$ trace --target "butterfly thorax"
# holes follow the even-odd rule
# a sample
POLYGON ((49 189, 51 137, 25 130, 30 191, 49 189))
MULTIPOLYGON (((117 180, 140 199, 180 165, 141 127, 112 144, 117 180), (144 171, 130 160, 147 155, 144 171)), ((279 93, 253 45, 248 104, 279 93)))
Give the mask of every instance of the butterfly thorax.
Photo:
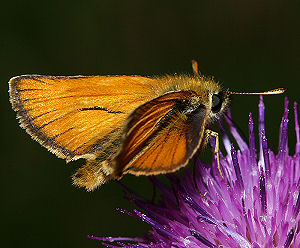
POLYGON ((227 107, 229 103, 229 94, 226 89, 225 91, 219 83, 208 77, 200 76, 179 75, 171 76, 168 75, 158 80, 161 82, 161 90, 160 94, 179 91, 192 91, 196 94, 190 101, 191 108, 187 112, 194 110, 201 105, 205 107, 208 111, 208 120, 212 121, 218 118, 224 112, 227 107), (219 101, 219 106, 214 109, 213 106, 216 105, 215 100, 219 101), (217 100, 216 96, 219 98, 217 100))

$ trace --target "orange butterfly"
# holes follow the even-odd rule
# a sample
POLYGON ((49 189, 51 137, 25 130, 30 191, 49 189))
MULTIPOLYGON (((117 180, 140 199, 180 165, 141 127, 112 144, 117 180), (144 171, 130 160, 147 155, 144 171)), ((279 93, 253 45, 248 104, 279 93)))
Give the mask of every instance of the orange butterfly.
MULTIPOLYGON (((217 137, 217 133, 206 129, 207 125, 222 114, 228 105, 230 94, 240 94, 225 90, 217 83, 211 79, 199 75, 196 61, 192 63, 195 76, 166 76, 152 78, 137 76, 56 76, 25 75, 12 78, 9 82, 10 101, 20 120, 21 126, 37 141, 59 157, 64 158, 67 162, 81 158, 85 158, 88 162, 73 175, 74 184, 85 188, 89 191, 111 179, 120 179, 123 175, 128 173, 136 175, 153 175, 173 172, 186 165, 195 152, 206 144, 210 135, 217 137)), ((285 89, 277 89, 272 91, 262 92, 262 94, 277 94, 284 93, 285 89)), ((216 146, 216 151, 218 155, 218 146, 216 146)))

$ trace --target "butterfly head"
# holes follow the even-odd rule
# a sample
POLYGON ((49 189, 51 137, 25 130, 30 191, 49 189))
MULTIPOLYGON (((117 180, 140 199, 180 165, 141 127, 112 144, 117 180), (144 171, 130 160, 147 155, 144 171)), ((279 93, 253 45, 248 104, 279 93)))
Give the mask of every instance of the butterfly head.
POLYGON ((199 87, 196 91, 199 96, 201 99, 202 103, 206 108, 208 112, 208 119, 212 121, 219 118, 224 112, 228 108, 229 104, 230 92, 227 90, 222 88, 222 86, 218 83, 212 80, 207 79, 203 80, 203 78, 199 83, 199 87))

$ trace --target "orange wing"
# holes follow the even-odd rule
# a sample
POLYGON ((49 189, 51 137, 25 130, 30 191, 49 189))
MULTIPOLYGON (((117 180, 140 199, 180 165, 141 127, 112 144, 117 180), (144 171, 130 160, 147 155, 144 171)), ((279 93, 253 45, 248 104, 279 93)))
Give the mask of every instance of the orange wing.
POLYGON ((205 106, 201 104, 195 92, 191 91, 179 91, 165 94, 144 104, 139 107, 129 116, 125 130, 125 137, 122 143, 122 148, 113 161, 114 165, 114 176, 118 178, 127 173, 138 175, 148 174, 149 175, 171 172, 176 170, 186 165, 189 159, 196 151, 200 145, 204 130, 207 113, 205 106))
POLYGON ((136 76, 96 76, 86 77, 82 76, 64 77, 57 77, 33 75, 14 77, 9 81, 10 91, 10 101, 20 120, 21 125, 32 137, 59 157, 69 160, 74 160, 81 157, 90 158, 94 158, 94 152, 102 152, 104 158, 113 153, 120 141, 121 131, 124 122, 129 114, 138 106, 156 96, 153 89, 156 80, 144 77, 136 76))

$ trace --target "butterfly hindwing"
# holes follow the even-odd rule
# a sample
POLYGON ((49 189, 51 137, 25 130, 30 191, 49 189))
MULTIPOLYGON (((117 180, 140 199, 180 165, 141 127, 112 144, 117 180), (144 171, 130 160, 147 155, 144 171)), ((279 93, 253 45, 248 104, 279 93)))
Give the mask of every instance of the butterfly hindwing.
POLYGON ((125 129, 125 136, 122 142, 122 146, 114 161, 116 177, 129 173, 137 175, 151 175, 175 171, 187 164, 188 160, 196 151, 200 144, 202 136, 203 136, 207 111, 204 105, 195 103, 197 96, 195 92, 191 91, 179 91, 165 94, 146 103, 137 108, 129 117, 125 129))

